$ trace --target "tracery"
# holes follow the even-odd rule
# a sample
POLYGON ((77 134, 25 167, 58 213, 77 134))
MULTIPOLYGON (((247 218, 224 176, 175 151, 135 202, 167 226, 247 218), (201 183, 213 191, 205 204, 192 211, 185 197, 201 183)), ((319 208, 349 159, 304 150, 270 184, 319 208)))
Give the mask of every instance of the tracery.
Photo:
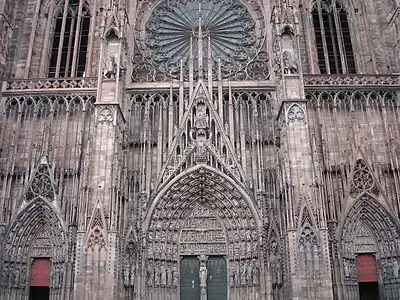
POLYGON ((201 1, 197 0, 183 1, 177 0, 163 1, 153 11, 146 24, 137 35, 140 47, 145 57, 162 72, 179 78, 181 68, 183 68, 183 75, 186 77, 192 67, 196 75, 199 70, 205 71, 207 66, 212 65, 213 74, 215 78, 219 66, 221 66, 222 75, 226 77, 245 67, 257 53, 261 38, 261 34, 257 28, 257 24, 246 7, 236 0, 205 0, 201 1), (199 56, 203 57, 203 63, 199 62, 199 56), (208 61, 209 57, 213 59, 208 61))

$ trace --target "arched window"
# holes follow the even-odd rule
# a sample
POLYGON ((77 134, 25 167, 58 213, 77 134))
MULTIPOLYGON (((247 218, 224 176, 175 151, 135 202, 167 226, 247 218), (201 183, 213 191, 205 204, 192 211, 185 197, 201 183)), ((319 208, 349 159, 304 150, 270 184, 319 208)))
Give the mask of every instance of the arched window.
POLYGON ((81 77, 84 75, 85 69, 90 21, 90 16, 88 4, 83 0, 66 0, 55 14, 54 31, 53 40, 51 50, 51 55, 48 70, 48 77, 81 77))
POLYGON ((334 0, 316 0, 312 10, 312 14, 319 68, 321 74, 333 74, 356 73, 356 69, 348 22, 347 13, 342 3, 334 0))

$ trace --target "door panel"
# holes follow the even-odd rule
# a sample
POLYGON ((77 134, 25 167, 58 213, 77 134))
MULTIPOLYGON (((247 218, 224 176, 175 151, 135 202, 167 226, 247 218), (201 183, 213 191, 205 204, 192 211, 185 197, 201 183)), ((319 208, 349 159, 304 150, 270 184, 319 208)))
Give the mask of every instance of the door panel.
POLYGON ((30 286, 48 287, 50 284, 50 282, 51 260, 46 258, 35 258, 31 267, 31 271, 30 286))
POLYGON ((200 264, 196 256, 186 256, 181 259, 180 270, 180 300, 200 300, 200 287, 199 270, 200 264))
POLYGON ((357 257, 357 269, 358 281, 361 282, 376 282, 378 281, 376 260, 374 255, 372 254, 359 254, 357 257))
POLYGON ((208 274, 207 287, 207 300, 227 300, 227 266, 225 258, 222 256, 209 256, 207 263, 208 274))

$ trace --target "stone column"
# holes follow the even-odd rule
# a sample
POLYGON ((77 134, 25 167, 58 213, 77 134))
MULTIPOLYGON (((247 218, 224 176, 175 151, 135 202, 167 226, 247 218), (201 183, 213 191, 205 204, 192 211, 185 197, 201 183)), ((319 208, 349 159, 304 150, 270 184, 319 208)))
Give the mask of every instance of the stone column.
MULTIPOLYGON (((119 298, 122 278, 119 272, 118 262, 120 240, 123 218, 119 215, 124 204, 119 193, 121 184, 121 174, 123 170, 122 160, 123 152, 122 148, 125 123, 121 108, 124 91, 124 75, 122 71, 122 58, 123 48, 121 28, 109 28, 105 25, 100 54, 101 67, 99 71, 97 98, 94 107, 94 111, 91 115, 94 128, 90 137, 86 160, 86 173, 88 192, 84 201, 87 201, 85 212, 80 211, 79 232, 77 238, 77 245, 76 274, 74 288, 74 299, 97 299, 110 300, 119 298)), ((118 11, 111 10, 106 14, 106 18, 112 18, 112 14, 117 15, 118 11)), ((107 20, 103 22, 107 24, 107 20)))
POLYGON ((287 229, 286 233, 287 255, 287 273, 285 277, 286 291, 290 291, 291 299, 333 299, 331 273, 329 253, 328 234, 323 202, 319 196, 317 188, 316 163, 312 155, 312 142, 310 136, 307 112, 307 104, 303 97, 304 93, 301 75, 289 70, 282 74, 282 80, 283 92, 280 112, 278 117, 281 125, 281 156, 283 161, 282 168, 283 180, 285 189, 283 199, 286 210, 285 216, 287 229))

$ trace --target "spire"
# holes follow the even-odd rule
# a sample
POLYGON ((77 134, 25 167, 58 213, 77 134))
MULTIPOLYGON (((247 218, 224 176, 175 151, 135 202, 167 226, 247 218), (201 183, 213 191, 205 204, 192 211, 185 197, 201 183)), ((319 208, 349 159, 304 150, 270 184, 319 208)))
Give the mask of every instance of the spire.
POLYGON ((199 78, 203 78, 203 49, 202 30, 201 24, 202 22, 202 18, 201 13, 202 15, 201 6, 201 0, 199 2, 199 17, 198 36, 198 66, 199 78))

